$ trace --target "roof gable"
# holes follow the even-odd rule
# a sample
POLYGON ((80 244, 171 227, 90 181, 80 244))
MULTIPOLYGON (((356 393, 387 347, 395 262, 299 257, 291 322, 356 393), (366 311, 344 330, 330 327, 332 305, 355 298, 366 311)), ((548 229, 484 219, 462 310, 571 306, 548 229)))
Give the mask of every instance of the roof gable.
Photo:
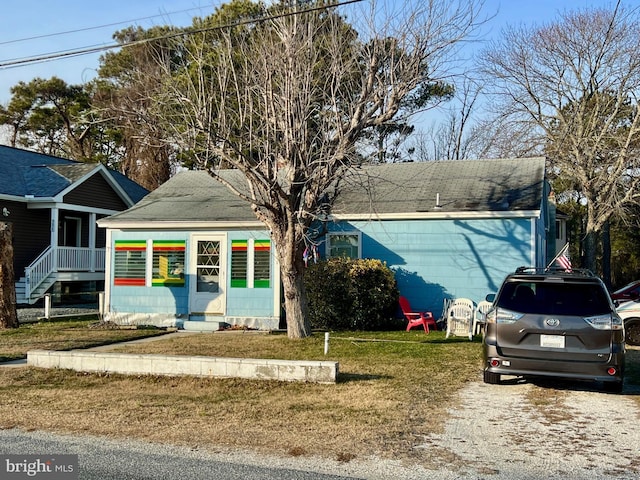
MULTIPOLYGON (((541 209, 544 190, 544 157, 525 159, 449 161, 391 164, 361 167, 348 175, 341 181, 331 214, 344 218, 367 215, 405 216, 409 214, 424 215, 430 212, 448 212, 452 213, 534 211, 541 209)), ((257 221, 250 206, 205 172, 187 171, 179 173, 130 209, 109 217, 103 224, 146 222, 217 222, 234 223, 257 221)), ((241 172, 229 170, 221 173, 228 180, 239 186, 244 181, 241 172)))
POLYGON ((65 193, 63 199, 64 203, 68 204, 88 206, 97 208, 120 211, 124 210, 130 206, 122 198, 107 181, 104 176, 97 172, 65 193))
MULTIPOLYGON (((142 199, 149 192, 120 173, 107 169, 99 163, 82 163, 38 153, 0 145, 0 195, 5 195, 17 197, 52 198, 62 194, 66 195, 69 191, 75 189, 74 184, 80 184, 92 176, 92 172, 102 171, 104 175, 111 177, 110 181, 111 194, 115 194, 121 197, 121 208, 132 205, 142 199)), ((86 191, 87 195, 92 196, 92 192, 86 191)), ((86 205, 86 200, 81 203, 86 205)))

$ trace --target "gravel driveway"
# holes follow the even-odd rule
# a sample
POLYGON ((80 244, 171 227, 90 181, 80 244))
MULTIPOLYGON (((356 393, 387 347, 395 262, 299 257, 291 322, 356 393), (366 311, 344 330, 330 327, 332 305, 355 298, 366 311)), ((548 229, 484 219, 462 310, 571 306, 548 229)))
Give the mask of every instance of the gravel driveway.
POLYGON ((515 381, 501 385, 488 385, 478 382, 469 384, 461 393, 459 406, 453 409, 443 434, 429 436, 422 447, 427 451, 438 452, 442 459, 442 467, 450 471, 454 466, 463 478, 520 479, 635 479, 640 478, 640 418, 638 404, 628 395, 612 395, 597 390, 595 386, 573 383, 563 389, 561 384, 533 384, 515 381))

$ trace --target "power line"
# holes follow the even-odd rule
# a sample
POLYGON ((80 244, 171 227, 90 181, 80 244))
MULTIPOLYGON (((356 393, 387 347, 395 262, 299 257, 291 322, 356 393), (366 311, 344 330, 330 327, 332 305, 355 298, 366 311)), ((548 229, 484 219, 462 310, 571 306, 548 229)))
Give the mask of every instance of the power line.
POLYGON ((361 2, 362 0, 345 0, 345 1, 327 5, 273 15, 268 16, 256 19, 250 19, 220 26, 216 26, 197 29, 185 29, 175 33, 146 39, 143 39, 122 44, 97 45, 85 47, 79 49, 55 52, 38 56, 19 59, 14 59, 0 62, 0 69, 18 68, 25 65, 42 63, 59 59, 85 55, 96 53, 113 49, 134 46, 161 40, 210 31, 219 30, 250 24, 263 22, 280 18, 314 12, 361 2))
POLYGON ((89 27, 40 35, 4 41, 0 42, 0 46, 10 44, 58 36, 74 33, 76 33, 105 28, 124 24, 128 24, 140 21, 182 13, 195 10, 200 10, 205 7, 194 7, 192 8, 149 16, 128 20, 121 21, 102 25, 89 27))

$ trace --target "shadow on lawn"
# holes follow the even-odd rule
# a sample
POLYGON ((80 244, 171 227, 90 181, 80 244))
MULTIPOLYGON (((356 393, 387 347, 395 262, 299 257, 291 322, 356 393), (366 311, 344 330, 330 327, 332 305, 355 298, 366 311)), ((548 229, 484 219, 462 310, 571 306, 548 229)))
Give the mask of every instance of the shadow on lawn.
POLYGON ((391 376, 385 375, 366 374, 346 373, 339 372, 337 378, 337 383, 345 383, 363 381, 379 380, 392 378, 391 376))

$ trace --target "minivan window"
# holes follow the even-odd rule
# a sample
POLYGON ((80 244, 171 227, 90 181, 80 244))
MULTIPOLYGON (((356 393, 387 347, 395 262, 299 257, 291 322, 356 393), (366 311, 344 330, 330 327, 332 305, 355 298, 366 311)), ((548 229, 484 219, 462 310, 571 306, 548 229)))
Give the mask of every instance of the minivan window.
POLYGON ((560 283, 528 282, 509 282, 503 285, 503 290, 499 296, 498 307, 522 313, 535 313, 547 315, 576 315, 584 317, 607 314, 611 312, 610 304, 603 288, 596 284, 560 283))

